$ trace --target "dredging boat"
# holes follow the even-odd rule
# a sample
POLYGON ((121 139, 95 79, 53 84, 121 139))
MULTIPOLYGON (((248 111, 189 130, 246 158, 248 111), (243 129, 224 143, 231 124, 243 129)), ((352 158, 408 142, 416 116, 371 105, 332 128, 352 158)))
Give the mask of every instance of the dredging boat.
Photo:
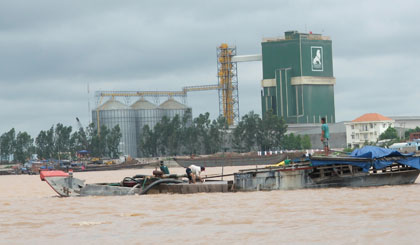
MULTIPOLYGON (((314 156, 307 158, 298 158, 267 166, 241 170, 233 175, 234 181, 208 181, 204 183, 190 184, 184 179, 187 175, 165 175, 157 176, 139 175, 124 178, 121 182, 111 183, 85 184, 83 180, 75 178, 71 174, 60 171, 42 171, 41 176, 61 197, 95 195, 142 195, 150 193, 178 193, 183 194, 203 192, 255 191, 264 190, 284 190, 310 188, 345 187, 359 187, 412 184, 417 178, 420 172, 420 157, 413 154, 403 154, 394 150, 370 146, 353 151, 351 155, 341 156, 314 156)), ((195 163, 200 166, 200 161, 195 163)))

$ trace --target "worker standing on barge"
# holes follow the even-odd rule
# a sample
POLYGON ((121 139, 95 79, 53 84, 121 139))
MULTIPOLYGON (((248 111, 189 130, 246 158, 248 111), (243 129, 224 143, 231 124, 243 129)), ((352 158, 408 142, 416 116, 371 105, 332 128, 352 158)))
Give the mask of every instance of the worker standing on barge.
POLYGON ((320 119, 322 124, 321 129, 322 130, 321 137, 321 141, 323 142, 324 152, 327 157, 329 153, 329 128, 326 122, 326 120, 324 117, 320 119))
POLYGON ((203 182, 203 180, 200 175, 202 171, 205 171, 205 167, 201 166, 191 165, 186 169, 187 176, 189 180, 189 183, 196 183, 197 178, 200 182, 203 182))

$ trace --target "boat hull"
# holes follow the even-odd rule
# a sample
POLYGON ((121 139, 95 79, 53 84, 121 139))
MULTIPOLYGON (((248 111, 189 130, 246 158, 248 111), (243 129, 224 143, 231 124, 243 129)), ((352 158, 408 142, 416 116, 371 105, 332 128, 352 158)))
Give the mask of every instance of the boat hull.
POLYGON ((161 179, 154 182, 145 188, 142 188, 138 185, 130 187, 122 186, 117 186, 117 183, 91 184, 84 184, 85 181, 69 176, 67 177, 45 177, 45 180, 60 197, 89 196, 114 196, 137 195, 167 193, 172 193, 185 194, 206 192, 226 192, 230 191, 229 187, 233 184, 226 181, 210 181, 203 183, 190 184, 181 180, 171 179, 161 179))
POLYGON ((234 176, 234 182, 235 190, 242 191, 273 190, 288 190, 293 189, 316 188, 339 187, 367 187, 372 186, 395 185, 411 184, 415 182, 420 172, 420 170, 414 169, 396 172, 374 173, 365 173, 357 175, 341 176, 335 176, 322 179, 310 178, 311 174, 313 171, 313 167, 308 166, 306 167, 300 167, 293 169, 275 169, 264 171, 251 171, 235 173, 234 176))
POLYGON ((322 188, 323 187, 366 187, 373 186, 394 185, 413 184, 419 175, 420 171, 416 169, 396 172, 382 173, 371 173, 366 175, 358 176, 352 176, 334 177, 327 180, 321 181, 314 183, 314 187, 322 188))

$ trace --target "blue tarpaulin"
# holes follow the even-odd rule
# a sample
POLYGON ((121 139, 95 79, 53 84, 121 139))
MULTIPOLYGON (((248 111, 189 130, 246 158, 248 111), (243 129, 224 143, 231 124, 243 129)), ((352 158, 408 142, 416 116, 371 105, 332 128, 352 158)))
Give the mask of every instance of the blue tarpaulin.
POLYGON ((407 158, 398 160, 395 162, 402 164, 418 169, 420 169, 420 158, 418 157, 409 157, 407 158))
POLYGON ((378 147, 376 146, 366 146, 360 149, 356 149, 349 155, 355 157, 368 158, 372 159, 385 157, 402 156, 411 156, 415 153, 409 154, 403 154, 396 150, 378 147))
POLYGON ((372 165, 375 169, 382 169, 396 162, 400 164, 406 165, 420 170, 420 157, 413 157, 414 153, 410 154, 403 154, 395 150, 389 149, 373 146, 366 146, 359 149, 354 150, 349 156, 356 158, 369 158, 364 161, 356 161, 335 159, 327 160, 311 160, 312 166, 322 166, 336 164, 346 164, 354 166, 361 167, 364 172, 368 172, 372 165), (395 160, 388 160, 382 159, 385 157, 401 157, 401 159, 395 160))

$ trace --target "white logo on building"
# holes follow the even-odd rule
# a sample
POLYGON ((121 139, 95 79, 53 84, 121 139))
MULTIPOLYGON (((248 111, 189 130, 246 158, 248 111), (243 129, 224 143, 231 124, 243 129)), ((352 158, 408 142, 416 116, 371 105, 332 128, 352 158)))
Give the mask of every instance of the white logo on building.
POLYGON ((317 47, 313 46, 315 47, 311 47, 311 59, 312 59, 311 63, 312 67, 312 71, 323 71, 323 51, 322 47, 317 47))

